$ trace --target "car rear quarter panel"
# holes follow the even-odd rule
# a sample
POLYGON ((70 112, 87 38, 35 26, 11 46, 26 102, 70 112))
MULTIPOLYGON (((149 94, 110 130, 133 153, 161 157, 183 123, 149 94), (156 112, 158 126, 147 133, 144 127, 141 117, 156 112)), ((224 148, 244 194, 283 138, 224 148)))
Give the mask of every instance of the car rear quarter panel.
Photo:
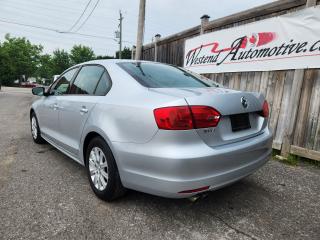
MULTIPOLYGON (((82 151, 84 140, 88 133, 92 132, 96 132, 103 136, 112 149, 113 142, 130 143, 142 144, 151 140, 158 130, 153 113, 153 109, 165 106, 174 106, 185 105, 187 104, 184 98, 172 96, 167 96, 160 93, 153 92, 139 84, 121 69, 115 66, 112 68, 107 68, 112 80, 112 87, 106 96, 97 97, 97 102, 88 119, 84 128, 81 141, 82 151)), ((116 150, 113 150, 113 154, 116 155, 116 150)))

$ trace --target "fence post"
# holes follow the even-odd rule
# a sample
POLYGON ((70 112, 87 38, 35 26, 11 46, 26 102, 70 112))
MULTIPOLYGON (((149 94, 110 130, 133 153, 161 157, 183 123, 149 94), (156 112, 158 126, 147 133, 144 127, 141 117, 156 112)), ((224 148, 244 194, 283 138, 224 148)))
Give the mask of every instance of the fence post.
POLYGON ((132 47, 131 55, 131 59, 134 60, 135 59, 135 55, 136 47, 134 44, 132 47))
POLYGON ((306 7, 311 7, 316 6, 317 0, 307 0, 306 7))
POLYGON ((160 34, 156 34, 155 37, 155 45, 154 50, 155 48, 154 52, 155 50, 154 55, 154 61, 157 62, 158 58, 158 41, 160 40, 161 36, 160 34))
MULTIPOLYGON (((289 123, 287 124, 285 129, 283 141, 281 149, 281 155, 284 157, 288 157, 293 140, 293 134, 297 116, 298 111, 298 107, 300 99, 302 84, 303 83, 305 70, 303 69, 296 69, 294 73, 294 75, 291 92, 289 104, 288 108, 287 108, 289 118, 289 123)), ((317 0, 307 0, 306 5, 306 7, 311 7, 316 5, 317 0)))
POLYGON ((200 31, 200 35, 204 34, 205 26, 208 24, 210 16, 206 15, 204 15, 200 18, 201 20, 200 31))

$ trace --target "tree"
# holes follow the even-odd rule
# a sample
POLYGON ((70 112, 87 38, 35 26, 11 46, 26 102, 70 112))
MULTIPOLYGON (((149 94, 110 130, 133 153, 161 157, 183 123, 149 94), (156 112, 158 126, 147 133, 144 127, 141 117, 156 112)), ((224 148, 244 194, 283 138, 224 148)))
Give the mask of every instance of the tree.
POLYGON ((68 53, 64 50, 63 50, 58 49, 53 52, 52 60, 52 71, 53 75, 57 75, 60 74, 71 66, 70 58, 68 53))
POLYGON ((2 46, 1 42, 0 45, 0 85, 12 85, 13 82, 12 77, 13 79, 12 75, 14 74, 14 66, 12 65, 11 64, 10 58, 8 54, 2 46))
POLYGON ((76 64, 88 61, 95 59, 95 55, 92 49, 89 47, 81 45, 74 45, 72 49, 71 50, 70 57, 72 64, 76 64))
POLYGON ((47 54, 43 54, 45 55, 40 56, 40 63, 37 70, 37 76, 41 78, 50 79, 52 78, 54 74, 53 69, 53 63, 51 55, 47 54))
POLYGON ((23 75, 27 78, 34 75, 36 73, 38 65, 39 65, 40 57, 43 47, 40 45, 35 45, 30 43, 30 41, 25 38, 19 38, 11 37, 8 33, 5 37, 5 41, 1 44, 0 71, 1 80, 4 85, 12 85, 15 79, 21 80, 23 75))
POLYGON ((102 59, 114 59, 114 57, 112 56, 104 55, 106 56, 100 55, 98 55, 98 57, 97 55, 95 59, 99 60, 102 59))
MULTIPOLYGON (((122 51, 122 59, 131 59, 131 49, 128 47, 124 47, 124 49, 122 51)), ((118 60, 119 56, 119 51, 117 51, 116 53, 116 57, 118 60)))

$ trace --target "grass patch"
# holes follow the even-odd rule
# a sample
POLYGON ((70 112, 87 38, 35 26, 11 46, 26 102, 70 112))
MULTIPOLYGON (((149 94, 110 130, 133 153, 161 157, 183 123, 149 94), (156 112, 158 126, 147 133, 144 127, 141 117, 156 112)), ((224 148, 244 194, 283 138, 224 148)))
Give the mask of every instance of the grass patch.
POLYGON ((281 151, 276 149, 272 149, 272 156, 274 159, 276 155, 280 155, 281 151))
POLYGON ((300 157, 295 155, 290 154, 287 158, 283 160, 283 162, 289 165, 293 166, 297 166, 300 160, 300 157))
POLYGON ((310 159, 306 158, 291 154, 286 158, 278 158, 275 156, 280 156, 280 151, 278 150, 273 150, 272 155, 273 159, 275 160, 291 166, 297 166, 305 164, 313 166, 320 168, 320 161, 310 159))
POLYGON ((310 159, 301 157, 300 160, 301 161, 306 164, 318 167, 319 169, 320 167, 320 161, 310 159))

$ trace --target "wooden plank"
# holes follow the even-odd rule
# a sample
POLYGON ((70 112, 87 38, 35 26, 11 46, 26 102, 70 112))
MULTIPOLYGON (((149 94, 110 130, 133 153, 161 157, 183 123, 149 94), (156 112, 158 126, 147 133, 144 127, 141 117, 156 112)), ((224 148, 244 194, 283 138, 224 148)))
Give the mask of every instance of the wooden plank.
POLYGON ((273 133, 274 134, 275 134, 278 120, 280 111, 282 97, 284 85, 285 76, 285 72, 283 71, 278 71, 274 73, 275 83, 275 88, 273 92, 274 92, 273 103, 271 111, 270 122, 269 120, 270 127, 273 133))
POLYGON ((273 103, 274 99, 274 95, 276 79, 276 72, 273 71, 269 73, 268 80, 268 84, 267 89, 266 98, 269 104, 270 113, 269 118, 271 118, 273 113, 272 112, 273 103))
POLYGON ((316 70, 310 69, 305 71, 305 73, 301 92, 301 96, 299 104, 299 108, 297 118, 297 120, 293 137, 293 145, 299 146, 301 147, 305 147, 305 141, 306 129, 308 117, 310 103, 312 90, 315 77, 316 70))
POLYGON ((266 97, 268 83, 269 75, 270 72, 266 71, 268 72, 263 72, 261 78, 260 86, 260 90, 259 92, 263 94, 266 97))
POLYGON ((289 103, 292 85, 293 78, 294 74, 294 70, 291 70, 286 72, 285 77, 281 105, 275 136, 274 137, 274 141, 281 143, 283 138, 285 128, 288 122, 289 115, 288 110, 289 103))
POLYGON ((320 151, 320 114, 319 112, 318 118, 318 122, 315 134, 315 139, 313 149, 317 151, 320 151))
POLYGON ((234 76, 234 89, 236 90, 240 90, 241 77, 241 73, 235 73, 234 76))
POLYGON ((216 77, 215 81, 220 84, 223 85, 223 79, 224 73, 218 73, 216 77))
POLYGON ((249 72, 247 77, 247 81, 246 90, 250 92, 252 92, 254 87, 254 82, 255 72, 249 72))
POLYGON ((231 73, 229 83, 229 87, 230 89, 234 89, 235 79, 235 75, 236 77, 235 73, 231 73))
POLYGON ((290 116, 288 119, 288 124, 287 124, 285 129, 281 153, 282 156, 287 157, 289 152, 290 152, 290 148, 293 138, 293 133, 296 120, 297 113, 299 100, 300 100, 301 89, 304 77, 304 70, 302 69, 296 69, 294 73, 294 75, 291 94, 290 97, 288 109, 288 114, 289 112, 290 116))
POLYGON ((320 79, 319 70, 309 70, 307 71, 312 71, 311 77, 314 83, 312 88, 312 92, 310 100, 310 105, 309 112, 310 116, 309 118, 309 122, 307 130, 306 146, 308 149, 312 149, 316 150, 318 141, 319 141, 320 135, 318 135, 320 126, 319 128, 320 104, 320 79))
POLYGON ((223 86, 227 87, 228 88, 229 88, 229 84, 231 75, 231 73, 225 73, 223 77, 223 86))
POLYGON ((260 90, 260 86, 262 74, 262 72, 255 72, 254 78, 253 89, 254 92, 259 92, 260 90))
POLYGON ((316 5, 317 4, 317 0, 307 0, 306 7, 311 7, 316 5))
POLYGON ((240 90, 245 91, 246 91, 246 88, 248 76, 248 72, 242 72, 241 75, 240 86, 240 90))
POLYGON ((277 150, 281 150, 281 143, 274 141, 273 140, 272 147, 272 148, 277 150))
POLYGON ((290 152, 291 154, 303 157, 314 160, 319 161, 320 161, 320 152, 308 149, 293 145, 291 145, 290 150, 290 152))

